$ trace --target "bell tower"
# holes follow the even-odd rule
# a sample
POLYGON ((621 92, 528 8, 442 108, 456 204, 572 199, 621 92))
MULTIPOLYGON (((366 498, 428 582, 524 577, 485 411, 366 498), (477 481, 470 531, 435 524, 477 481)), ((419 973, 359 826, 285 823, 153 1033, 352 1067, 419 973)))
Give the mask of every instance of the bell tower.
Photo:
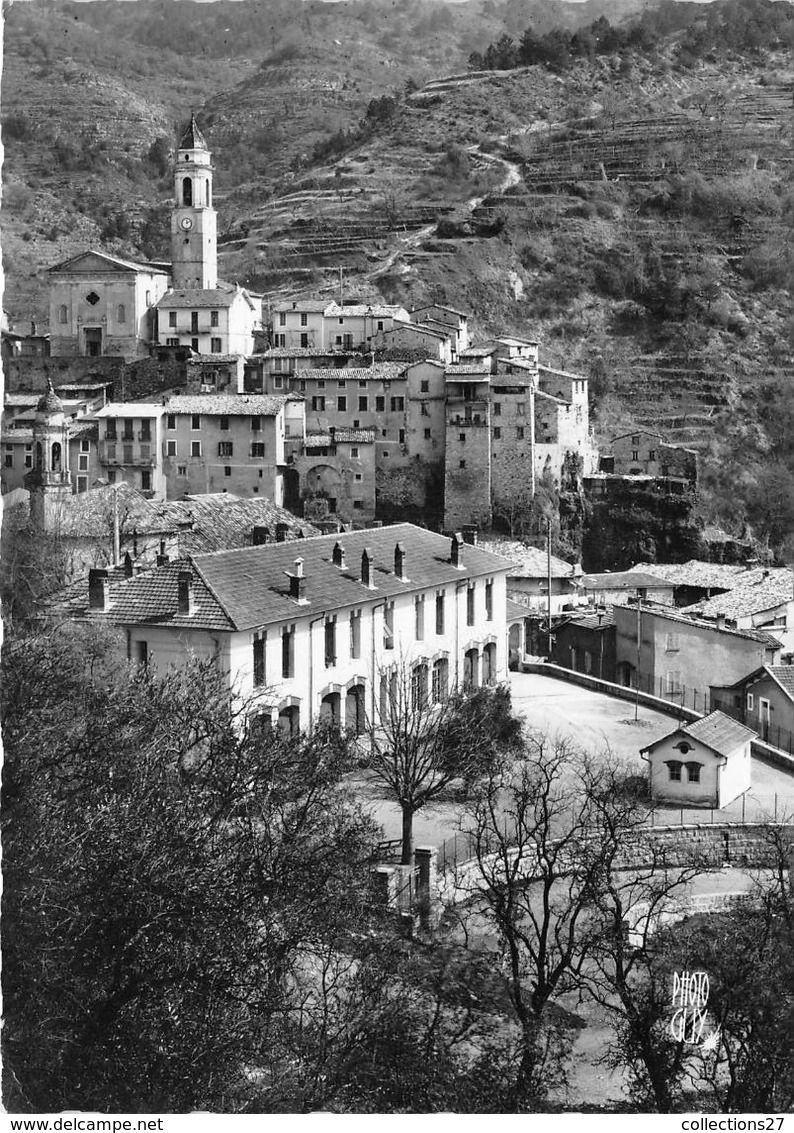
POLYGON ((40 531, 52 531, 57 529, 61 506, 65 496, 71 495, 71 476, 69 468, 69 422, 61 403, 48 377, 46 391, 37 404, 33 428, 34 467, 25 477, 25 484, 30 492, 30 514, 33 527, 40 531))
POLYGON ((216 211, 212 206, 212 167, 206 142, 197 125, 195 118, 191 113, 191 121, 180 142, 175 167, 175 206, 172 213, 171 232, 172 262, 172 286, 176 289, 214 289, 217 285, 216 211))

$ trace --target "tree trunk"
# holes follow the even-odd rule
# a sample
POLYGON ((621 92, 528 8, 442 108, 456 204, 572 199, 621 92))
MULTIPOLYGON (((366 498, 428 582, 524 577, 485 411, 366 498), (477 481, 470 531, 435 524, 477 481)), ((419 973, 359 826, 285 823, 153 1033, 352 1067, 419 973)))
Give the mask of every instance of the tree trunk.
POLYGON ((405 865, 409 865, 413 864, 413 824, 414 810, 410 804, 403 802, 401 803, 402 813, 402 845, 401 864, 405 865))

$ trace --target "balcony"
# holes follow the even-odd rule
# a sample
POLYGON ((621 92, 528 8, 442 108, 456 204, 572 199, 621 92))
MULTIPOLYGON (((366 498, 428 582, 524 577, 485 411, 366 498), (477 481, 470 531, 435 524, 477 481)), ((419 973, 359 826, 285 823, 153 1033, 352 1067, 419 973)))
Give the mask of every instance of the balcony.
POLYGON ((122 467, 153 467, 158 463, 153 445, 141 443, 135 445, 131 442, 117 443, 110 441, 99 442, 99 460, 103 465, 122 467))
POLYGON ((470 414, 457 414, 448 418, 447 423, 449 427, 462 428, 474 427, 485 428, 489 426, 489 421, 486 411, 481 413, 477 412, 470 414))

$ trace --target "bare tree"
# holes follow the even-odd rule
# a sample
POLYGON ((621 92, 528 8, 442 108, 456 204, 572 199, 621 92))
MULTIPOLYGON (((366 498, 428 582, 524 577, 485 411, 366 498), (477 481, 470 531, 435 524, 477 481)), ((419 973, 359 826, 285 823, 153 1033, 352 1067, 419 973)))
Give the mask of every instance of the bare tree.
POLYGON ((504 686, 446 689, 447 676, 431 676, 426 663, 418 663, 412 668, 404 664, 381 672, 379 702, 376 707, 374 720, 370 722, 371 742, 368 763, 369 770, 394 798, 402 812, 402 864, 410 864, 413 859, 413 821, 416 813, 442 794, 457 779, 467 784, 493 768, 501 751, 520 742, 522 722, 512 714, 509 690, 504 686))

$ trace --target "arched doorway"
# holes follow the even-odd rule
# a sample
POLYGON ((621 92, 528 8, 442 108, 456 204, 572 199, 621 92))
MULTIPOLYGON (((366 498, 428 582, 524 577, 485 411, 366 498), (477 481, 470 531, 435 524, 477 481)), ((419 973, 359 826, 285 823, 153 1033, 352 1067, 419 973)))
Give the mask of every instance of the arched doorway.
POLYGON ((345 718, 346 727, 354 731, 356 735, 360 735, 366 730, 366 711, 365 688, 362 682, 350 687, 347 691, 346 697, 345 718))
POLYGON ((300 710, 298 705, 290 705, 283 708, 279 711, 278 722, 279 730, 284 734, 292 736, 298 733, 300 725, 300 710))
POLYGON ((329 723, 338 725, 340 722, 340 716, 341 698, 339 692, 330 692, 321 698, 320 713, 320 721, 327 724, 329 723))
POLYGON ((474 688, 479 686, 479 650, 475 647, 467 650, 464 655, 463 682, 465 687, 474 688))
POLYGON ((482 661, 482 678, 483 684, 490 684, 496 681, 497 672, 496 643, 489 643, 483 648, 482 661))
POLYGON ((510 626, 508 636, 508 662, 510 670, 518 670, 523 652, 523 639, 522 627, 519 623, 510 626))

